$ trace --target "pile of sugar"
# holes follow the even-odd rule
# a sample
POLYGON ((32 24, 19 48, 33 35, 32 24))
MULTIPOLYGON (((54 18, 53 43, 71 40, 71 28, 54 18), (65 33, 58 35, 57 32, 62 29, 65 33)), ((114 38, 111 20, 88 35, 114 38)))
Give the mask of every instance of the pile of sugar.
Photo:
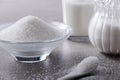
POLYGON ((19 20, 14 24, 0 31, 0 39, 2 40, 16 42, 34 42, 43 41, 52 40, 60 37, 61 36, 61 32, 60 31, 53 27, 49 24, 45 22, 37 17, 32 16, 29 16, 25 17, 19 20))

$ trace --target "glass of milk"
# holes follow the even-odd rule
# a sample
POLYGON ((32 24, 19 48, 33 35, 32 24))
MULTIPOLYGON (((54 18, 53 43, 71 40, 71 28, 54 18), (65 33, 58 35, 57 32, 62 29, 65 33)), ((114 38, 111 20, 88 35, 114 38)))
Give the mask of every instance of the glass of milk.
POLYGON ((71 26, 72 28, 72 34, 69 39, 73 41, 84 41, 88 40, 88 28, 89 22, 93 14, 94 10, 93 4, 93 0, 62 0, 63 10, 63 22, 66 24, 71 26))

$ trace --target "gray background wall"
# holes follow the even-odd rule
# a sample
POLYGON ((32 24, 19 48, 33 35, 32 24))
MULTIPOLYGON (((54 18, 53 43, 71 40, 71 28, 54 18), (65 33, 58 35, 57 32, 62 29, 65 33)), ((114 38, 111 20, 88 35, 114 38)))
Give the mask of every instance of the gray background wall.
POLYGON ((22 17, 29 15, 32 15, 37 16, 45 20, 49 20, 51 21, 53 20, 62 21, 62 11, 61 0, 0 0, 0 24, 3 23, 15 21, 22 17))

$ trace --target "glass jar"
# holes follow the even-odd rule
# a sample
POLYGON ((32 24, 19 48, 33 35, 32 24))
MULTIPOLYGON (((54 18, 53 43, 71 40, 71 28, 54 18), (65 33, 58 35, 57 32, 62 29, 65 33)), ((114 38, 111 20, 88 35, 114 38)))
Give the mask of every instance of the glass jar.
POLYGON ((62 0, 63 6, 63 22, 68 25, 70 25, 72 29, 72 33, 69 39, 76 42, 76 41, 79 42, 89 41, 88 38, 88 30, 89 22, 93 15, 94 11, 93 0, 62 0))
POLYGON ((118 0, 95 0, 96 11, 89 25, 89 36, 90 40, 93 45, 94 46, 101 52, 106 53, 110 53, 108 54, 112 53, 113 54, 120 53, 120 1, 118 0))

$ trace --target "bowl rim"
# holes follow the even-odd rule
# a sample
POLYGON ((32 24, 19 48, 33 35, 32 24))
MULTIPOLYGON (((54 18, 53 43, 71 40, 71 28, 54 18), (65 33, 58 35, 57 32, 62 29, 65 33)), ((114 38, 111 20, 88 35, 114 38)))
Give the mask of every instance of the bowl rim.
MULTIPOLYGON (((11 44, 27 44, 40 43, 49 43, 59 41, 63 39, 68 38, 70 35, 72 30, 70 26, 67 25, 60 22, 54 21, 50 22, 50 24, 57 26, 61 26, 59 25, 64 26, 68 29, 67 30, 66 34, 58 38, 50 40, 43 41, 29 42, 14 42, 16 41, 12 42, 14 41, 1 40, 0 38, 0 42, 11 44)), ((3 25, 8 24, 12 24, 13 22, 9 23, 1 24, 3 25)), ((1 26, 1 25, 0 24, 0 26, 1 26)))

